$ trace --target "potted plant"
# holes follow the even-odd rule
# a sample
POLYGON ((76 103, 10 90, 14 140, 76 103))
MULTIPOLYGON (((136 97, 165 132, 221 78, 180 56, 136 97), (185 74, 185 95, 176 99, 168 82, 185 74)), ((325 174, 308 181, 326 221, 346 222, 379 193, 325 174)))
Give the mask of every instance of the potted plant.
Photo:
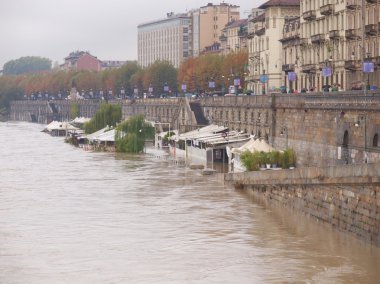
POLYGON ((279 162, 280 152, 278 151, 272 151, 268 153, 269 159, 270 165, 271 163, 272 168, 277 168, 278 164, 279 166, 279 162))
POLYGON ((282 153, 282 161, 281 165, 283 169, 288 169, 289 167, 289 153, 288 149, 286 150, 282 153))
POLYGON ((296 158, 295 151, 292 149, 288 149, 289 155, 289 166, 290 168, 294 168, 296 165, 296 158))

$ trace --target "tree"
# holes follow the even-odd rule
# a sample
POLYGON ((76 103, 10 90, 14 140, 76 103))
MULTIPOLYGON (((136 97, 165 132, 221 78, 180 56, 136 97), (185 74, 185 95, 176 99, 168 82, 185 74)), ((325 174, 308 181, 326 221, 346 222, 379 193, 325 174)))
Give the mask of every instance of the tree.
POLYGON ((120 124, 118 126, 116 130, 115 143, 117 152, 132 153, 137 153, 142 152, 144 148, 144 144, 146 139, 152 139, 154 136, 154 128, 150 124, 145 122, 144 117, 141 115, 132 117, 120 124))
POLYGON ((4 75, 16 75, 20 74, 38 72, 51 70, 51 67, 52 63, 50 59, 39 57, 30 56, 26 57, 22 57, 18 59, 9 61, 3 65, 3 71, 4 75))
POLYGON ((121 90, 119 89, 124 89, 127 93, 132 94, 133 91, 132 91, 134 87, 131 81, 132 76, 137 73, 141 69, 137 64, 136 62, 132 62, 123 65, 117 70, 116 75, 115 85, 116 89, 121 90))
POLYGON ((7 113, 9 109, 9 105, 10 101, 15 100, 21 99, 23 95, 23 93, 22 88, 19 87, 17 77, 0 77, 0 112, 3 114, 7 113))
POLYGON ((107 126, 111 126, 115 127, 117 123, 119 123, 122 117, 122 114, 121 105, 115 105, 109 104, 103 103, 105 104, 101 104, 99 109, 93 118, 88 122, 84 124, 84 127, 85 133, 90 134, 88 133, 93 133, 107 126))
POLYGON ((177 71, 173 65, 167 61, 157 61, 149 67, 146 72, 149 74, 145 75, 150 79, 150 83, 146 82, 144 83, 148 84, 143 87, 148 90, 150 84, 153 88, 153 91, 156 96, 159 96, 164 93, 164 86, 166 83, 171 92, 177 92, 178 88, 177 81, 177 71))

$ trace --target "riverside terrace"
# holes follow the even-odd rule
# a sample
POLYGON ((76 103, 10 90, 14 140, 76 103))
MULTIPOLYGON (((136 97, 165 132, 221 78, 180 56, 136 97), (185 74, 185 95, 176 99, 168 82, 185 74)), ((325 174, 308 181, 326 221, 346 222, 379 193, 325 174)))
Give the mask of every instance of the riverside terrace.
MULTIPOLYGON (((264 138, 272 146, 277 149, 293 148, 297 155, 298 166, 320 166, 324 167, 342 164, 357 164, 380 161, 379 135, 380 131, 380 92, 373 91, 367 92, 357 91, 350 92, 313 93, 297 94, 276 94, 257 96, 216 97, 207 97, 194 100, 184 98, 162 99, 144 99, 132 101, 109 101, 113 103, 122 104, 123 115, 124 119, 137 114, 143 114, 147 120, 170 124, 171 129, 176 129, 183 133, 211 123, 228 127, 230 131, 234 130, 241 131, 264 138)), ((68 120, 70 112, 71 101, 16 101, 11 103, 10 120, 37 121, 41 123, 47 123, 53 116, 68 120)), ((100 105, 98 101, 85 100, 78 101, 80 116, 93 116, 100 105)))

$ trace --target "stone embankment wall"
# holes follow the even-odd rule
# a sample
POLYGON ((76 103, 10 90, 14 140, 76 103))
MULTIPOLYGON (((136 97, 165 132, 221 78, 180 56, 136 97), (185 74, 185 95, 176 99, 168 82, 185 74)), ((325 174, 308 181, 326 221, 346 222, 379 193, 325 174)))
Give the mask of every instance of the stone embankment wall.
POLYGON ((289 170, 250 172, 235 174, 225 174, 225 182, 234 185, 236 189, 246 190, 260 200, 277 203, 300 211, 317 219, 328 223, 339 230, 353 234, 358 237, 379 247, 380 244, 380 164, 365 164, 361 165, 348 165, 324 168, 304 168, 289 170))
POLYGON ((298 166, 319 167, 333 166, 339 164, 360 164, 364 162, 380 162, 380 93, 346 92, 325 93, 317 93, 290 95, 280 94, 274 94, 267 96, 208 97, 201 100, 205 117, 209 117, 213 123, 226 126, 231 130, 243 131, 264 139, 270 144, 277 149, 293 148, 297 155, 298 166))
MULTIPOLYGON (((327 94, 317 93, 291 95, 279 94, 260 96, 210 97, 203 98, 198 101, 204 116, 209 123, 227 126, 231 130, 243 131, 262 138, 277 149, 293 148, 297 156, 297 166, 316 167, 324 167, 342 164, 361 164, 367 162, 380 162, 380 93, 346 92, 336 92, 327 94)), ((178 129, 182 132, 190 131, 199 127, 193 112, 189 105, 189 101, 184 98, 172 99, 141 99, 130 101, 115 100, 108 102, 122 104, 123 117, 127 118, 132 115, 141 114, 149 121, 161 122, 162 127, 173 129, 178 129)), ((71 101, 20 101, 11 103, 11 119, 16 120, 36 121, 42 123, 47 123, 54 119, 60 118, 64 120, 70 118, 71 101)), ((95 113, 99 106, 99 101, 78 101, 80 116, 92 117, 95 113)))

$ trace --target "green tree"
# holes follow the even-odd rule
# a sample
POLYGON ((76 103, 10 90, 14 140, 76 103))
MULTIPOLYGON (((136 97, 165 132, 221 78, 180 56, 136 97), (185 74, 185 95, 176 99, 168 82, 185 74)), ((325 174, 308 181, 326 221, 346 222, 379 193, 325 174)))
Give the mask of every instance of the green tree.
POLYGON ((124 89, 128 95, 132 94, 133 87, 134 87, 132 82, 131 81, 132 76, 142 69, 136 64, 138 63, 135 62, 132 62, 125 64, 118 69, 116 73, 115 86, 116 89, 119 90, 124 89))
POLYGON ((19 82, 15 76, 3 76, 5 77, 0 77, 0 111, 3 115, 8 113, 9 111, 9 107, 10 101, 14 100, 18 100, 22 98, 23 96, 23 91, 21 87, 19 86, 19 82))
POLYGON ((115 127, 117 123, 121 122, 122 114, 121 105, 115 105, 103 103, 104 104, 101 104, 99 109, 93 118, 88 122, 84 124, 84 127, 85 133, 90 134, 88 133, 93 133, 107 126, 111 126, 115 127))
POLYGON ((71 115, 71 119, 74 119, 79 116, 80 110, 79 104, 75 102, 71 103, 70 109, 71 115))
POLYGON ((134 116, 123 122, 118 125, 115 138, 116 150, 117 152, 132 153, 138 153, 142 152, 144 148, 144 144, 146 139, 152 139, 154 136, 154 128, 150 124, 145 122, 144 118, 141 114, 137 116, 134 116))
POLYGON ((31 56, 27 56, 29 57, 22 57, 18 59, 12 60, 5 63, 3 67, 3 71, 4 75, 16 75, 20 74, 38 72, 51 70, 51 67, 52 63, 50 59, 39 57, 31 56))
POLYGON ((157 61, 150 66, 146 72, 150 80, 145 87, 147 90, 150 84, 153 88, 153 91, 156 96, 158 96, 164 93, 164 86, 166 83, 171 92, 177 92, 178 88, 177 79, 177 71, 173 65, 167 61, 157 61))
POLYGON ((248 151, 244 151, 240 156, 240 159, 243 165, 246 167, 247 171, 257 171, 259 170, 260 158, 260 152, 251 152, 247 150, 248 151))

